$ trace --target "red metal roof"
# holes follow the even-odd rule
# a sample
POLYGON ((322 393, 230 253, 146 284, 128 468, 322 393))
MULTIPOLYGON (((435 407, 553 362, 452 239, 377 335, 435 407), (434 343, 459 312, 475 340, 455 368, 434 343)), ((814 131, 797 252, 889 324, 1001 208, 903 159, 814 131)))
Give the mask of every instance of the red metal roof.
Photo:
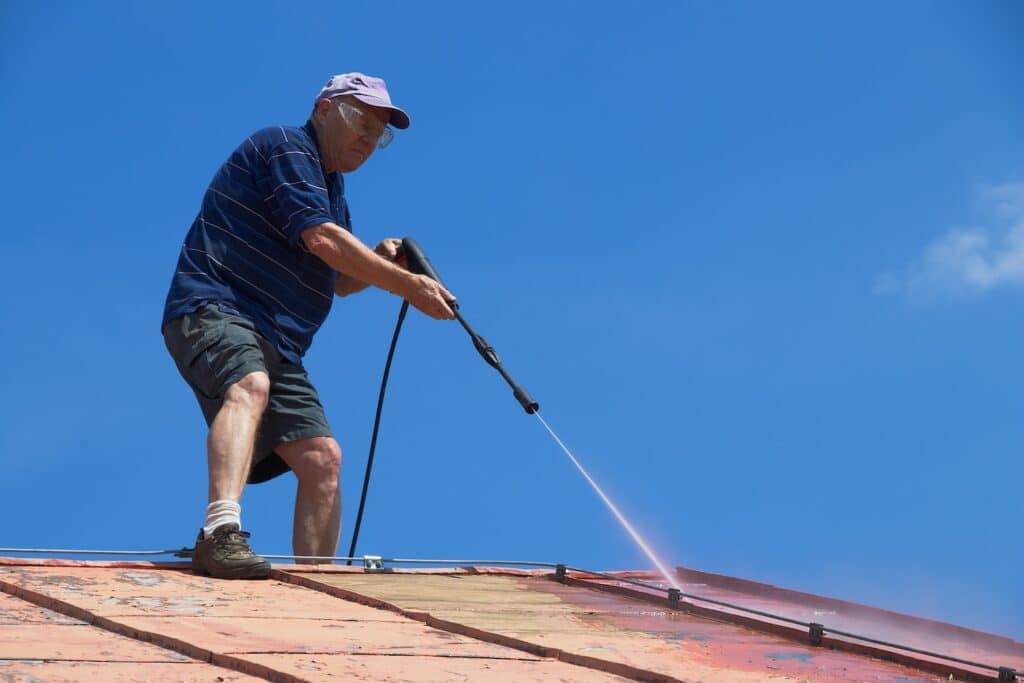
MULTIPOLYGON (((553 572, 472 568, 444 570, 396 570, 368 573, 361 568, 276 565, 271 581, 221 581, 194 576, 183 563, 89 562, 0 558, 0 679, 27 680, 259 680, 310 681, 375 679, 420 681, 487 680, 587 681, 632 680, 731 682, 778 680, 851 681, 907 681, 995 680, 997 672, 834 634, 835 629, 973 661, 1024 670, 1024 645, 1005 638, 835 600, 684 569, 678 569, 682 592, 828 627, 820 645, 812 645, 806 631, 791 623, 698 600, 669 604, 662 593, 618 581, 571 572, 560 582, 553 572)), ((648 573, 616 573, 617 578, 657 579, 648 573)))

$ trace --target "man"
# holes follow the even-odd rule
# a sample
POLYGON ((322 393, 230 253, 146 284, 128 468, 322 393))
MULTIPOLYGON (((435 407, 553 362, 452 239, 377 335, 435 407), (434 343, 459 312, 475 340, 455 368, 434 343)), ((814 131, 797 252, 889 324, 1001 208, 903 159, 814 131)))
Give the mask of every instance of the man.
POLYGON ((217 171, 206 192, 200 210, 185 239, 167 298, 162 325, 165 343, 184 379, 196 395, 208 425, 208 507, 191 562, 195 573, 223 578, 267 578, 271 566, 251 550, 241 529, 239 500, 245 484, 263 482, 292 469, 298 480, 293 531, 293 550, 299 556, 334 556, 340 531, 340 447, 333 437, 317 395, 302 365, 302 358, 329 311, 335 295, 344 297, 372 285, 397 294, 434 319, 452 319, 452 295, 436 281, 411 273, 396 263, 400 241, 387 238, 371 250, 352 234, 342 175, 360 167, 375 150, 391 141, 393 128, 408 129, 409 115, 392 103, 384 81, 358 73, 335 75, 318 94, 309 121, 302 127, 268 127, 247 138, 217 171))

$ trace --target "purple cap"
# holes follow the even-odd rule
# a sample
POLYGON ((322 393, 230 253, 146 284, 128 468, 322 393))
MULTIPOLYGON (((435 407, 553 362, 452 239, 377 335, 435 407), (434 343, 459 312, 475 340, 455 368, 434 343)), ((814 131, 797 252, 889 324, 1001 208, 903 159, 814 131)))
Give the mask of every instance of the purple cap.
POLYGON ((384 80, 356 72, 334 75, 326 84, 316 97, 315 101, 346 95, 351 95, 363 103, 373 106, 386 108, 391 110, 390 123, 394 128, 405 129, 410 126, 410 119, 406 112, 392 104, 384 80))

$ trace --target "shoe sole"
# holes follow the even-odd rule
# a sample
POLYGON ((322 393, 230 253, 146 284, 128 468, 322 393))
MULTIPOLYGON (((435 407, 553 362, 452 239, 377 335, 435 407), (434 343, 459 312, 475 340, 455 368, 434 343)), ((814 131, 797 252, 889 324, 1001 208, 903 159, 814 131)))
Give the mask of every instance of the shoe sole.
POLYGON ((271 568, 270 564, 264 561, 259 563, 229 568, 220 568, 213 570, 203 567, 198 567, 193 564, 192 570, 194 575, 225 579, 245 579, 258 580, 270 578, 271 568))

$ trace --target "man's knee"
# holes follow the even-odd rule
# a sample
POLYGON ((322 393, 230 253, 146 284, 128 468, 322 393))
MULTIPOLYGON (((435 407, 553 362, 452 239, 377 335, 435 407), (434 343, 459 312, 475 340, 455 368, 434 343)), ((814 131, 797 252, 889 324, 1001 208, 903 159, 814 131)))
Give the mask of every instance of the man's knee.
POLYGON ((342 457, 342 451, 337 441, 331 437, 314 437, 279 447, 279 451, 284 450, 288 451, 290 456, 285 459, 292 468, 298 478, 302 481, 321 486, 337 486, 342 457))
POLYGON ((266 407, 269 399, 270 387, 270 381, 268 373, 257 371, 248 374, 229 387, 225 395, 225 402, 232 402, 239 403, 261 413, 266 407))

